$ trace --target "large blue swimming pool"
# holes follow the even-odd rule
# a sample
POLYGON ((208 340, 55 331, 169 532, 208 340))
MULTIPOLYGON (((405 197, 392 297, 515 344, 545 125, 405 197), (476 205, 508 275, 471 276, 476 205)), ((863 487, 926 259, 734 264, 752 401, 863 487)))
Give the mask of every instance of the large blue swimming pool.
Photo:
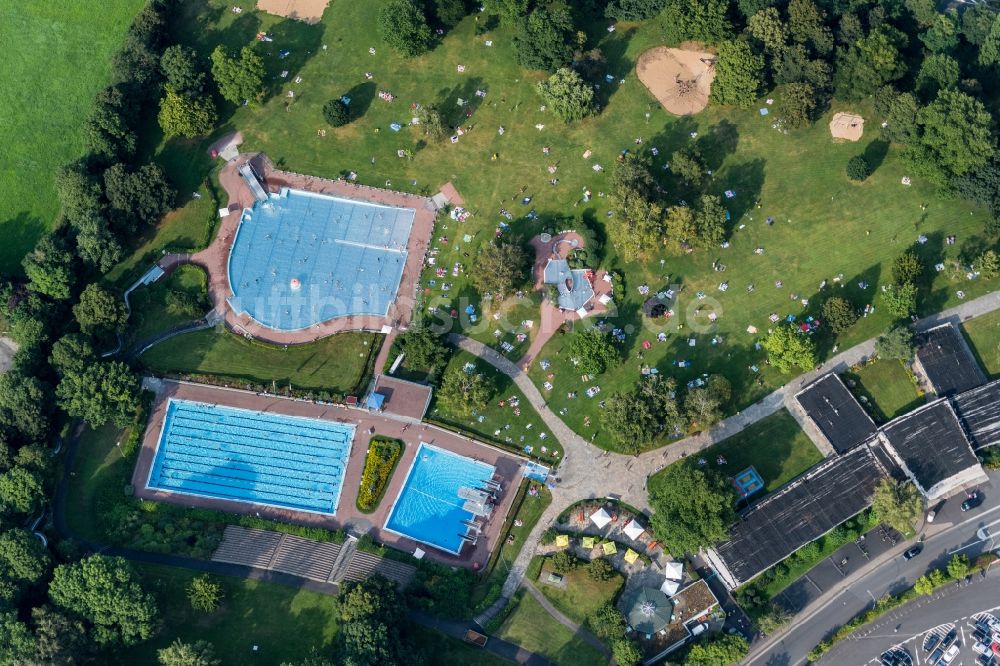
POLYGON ((232 295, 230 302, 236 312, 245 312, 262 325, 278 330, 298 330, 335 318, 354 315, 385 316, 396 296, 407 257, 407 246, 415 214, 415 209, 381 205, 296 190, 286 189, 244 212, 230 252, 228 270, 232 295))
POLYGON ((348 424, 226 407, 190 401, 170 399, 147 484, 152 489, 329 514, 336 512, 355 428, 348 424))
POLYGON ((460 487, 478 488, 494 476, 495 467, 422 442, 386 523, 386 529, 453 554, 459 554, 462 544, 461 535, 467 531, 462 522, 472 518, 473 514, 463 508, 464 501, 457 496, 460 487))

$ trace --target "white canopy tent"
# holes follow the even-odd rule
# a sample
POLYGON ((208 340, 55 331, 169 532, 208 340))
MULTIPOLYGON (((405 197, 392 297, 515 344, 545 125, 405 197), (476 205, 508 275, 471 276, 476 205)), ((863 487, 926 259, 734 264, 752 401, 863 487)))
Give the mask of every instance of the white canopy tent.
POLYGON ((683 564, 675 559, 666 564, 664 574, 668 580, 682 581, 683 577, 683 564))
POLYGON ((668 579, 663 582, 659 589, 668 596, 672 596, 676 593, 679 588, 680 584, 678 581, 668 579))
POLYGON ((605 527, 612 519, 605 509, 603 507, 590 516, 591 521, 600 529, 605 527))
POLYGON ((638 540, 641 535, 645 532, 645 528, 634 519, 624 526, 624 532, 629 539, 638 540))

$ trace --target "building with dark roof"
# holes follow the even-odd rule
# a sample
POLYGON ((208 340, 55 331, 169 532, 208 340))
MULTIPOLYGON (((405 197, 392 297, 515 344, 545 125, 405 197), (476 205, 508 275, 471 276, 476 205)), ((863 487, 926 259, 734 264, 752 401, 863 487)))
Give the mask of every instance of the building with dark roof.
POLYGON ((957 394, 974 388, 986 383, 986 378, 960 332, 952 324, 948 323, 937 326, 926 331, 919 336, 919 344, 914 362, 917 367, 927 378, 936 394, 942 396, 957 394))
POLYGON ((876 431, 875 423, 835 373, 828 373, 799 392, 795 397, 807 415, 815 424, 838 453, 844 453, 872 437, 876 431))
POLYGON ((948 399, 940 398, 896 419, 881 428, 880 437, 887 450, 930 502, 945 497, 965 485, 987 481, 987 477, 974 453, 969 440, 957 416, 948 399))
POLYGON ((876 486, 886 473, 867 446, 860 446, 841 456, 830 458, 745 511, 730 530, 730 538, 706 553, 707 559, 730 589, 743 584, 784 559, 794 552, 870 506, 876 486))
POLYGON ((953 398, 955 409, 968 434, 974 449, 978 451, 984 448, 1000 444, 1000 380, 996 380, 960 394, 953 398))

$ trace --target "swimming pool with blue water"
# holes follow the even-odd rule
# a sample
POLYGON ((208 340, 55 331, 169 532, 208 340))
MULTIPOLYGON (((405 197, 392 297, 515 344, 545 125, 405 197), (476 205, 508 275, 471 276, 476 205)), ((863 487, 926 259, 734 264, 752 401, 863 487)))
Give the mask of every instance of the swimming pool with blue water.
POLYGON ((457 496, 460 487, 478 488, 493 477, 495 470, 493 466, 422 442, 385 525, 385 529, 456 555, 460 553, 463 542, 461 536, 467 531, 462 522, 473 518, 473 514, 463 508, 464 501, 457 496))
POLYGON ((228 407, 192 401, 170 399, 147 483, 149 489, 335 515, 355 429, 351 424, 228 407))

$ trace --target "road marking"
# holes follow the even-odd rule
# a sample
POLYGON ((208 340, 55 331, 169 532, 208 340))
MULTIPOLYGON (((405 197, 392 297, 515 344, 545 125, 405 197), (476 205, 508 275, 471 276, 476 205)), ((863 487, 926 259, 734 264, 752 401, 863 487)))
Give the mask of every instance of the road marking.
POLYGON ((990 538, 990 532, 988 528, 999 523, 1000 523, 1000 520, 996 520, 981 527, 976 533, 977 537, 980 541, 984 541, 990 538))

